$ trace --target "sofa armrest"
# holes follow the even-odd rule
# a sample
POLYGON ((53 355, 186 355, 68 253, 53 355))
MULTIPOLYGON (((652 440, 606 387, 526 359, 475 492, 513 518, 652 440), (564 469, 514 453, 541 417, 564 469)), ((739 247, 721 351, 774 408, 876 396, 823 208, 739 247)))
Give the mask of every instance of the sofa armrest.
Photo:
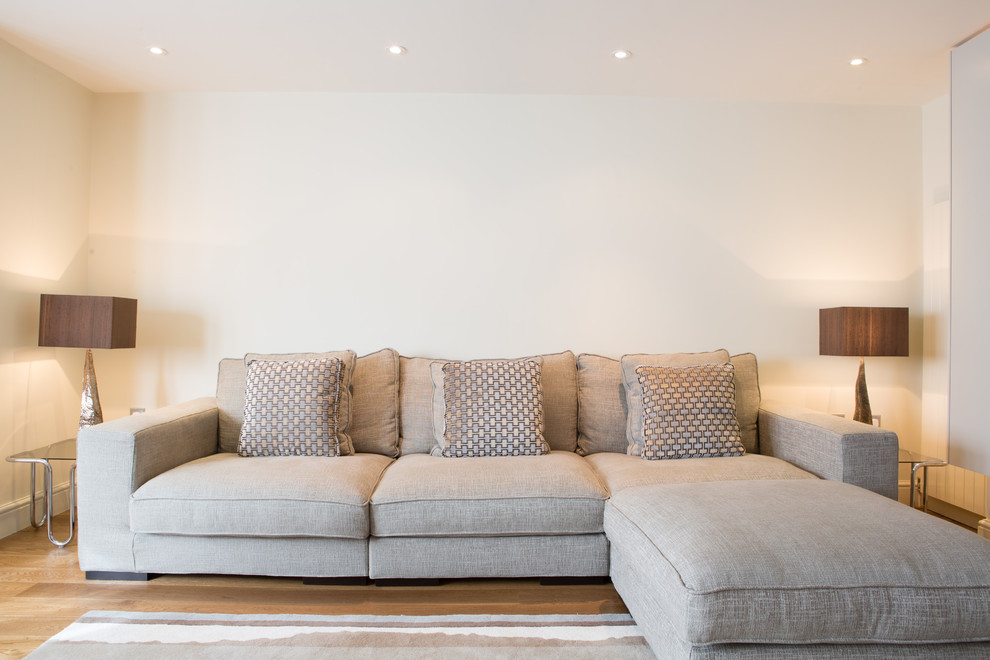
POLYGON ((897 499, 898 461, 898 438, 893 432, 832 415, 776 402, 763 402, 758 414, 760 453, 783 459, 822 478, 849 483, 863 487, 893 499, 897 499))
POLYGON ((217 452, 218 409, 214 398, 203 398, 138 415, 134 415, 80 430, 77 440, 79 538, 79 566, 86 571, 134 572, 133 539, 129 521, 129 503, 131 494, 148 480, 176 466, 217 452))

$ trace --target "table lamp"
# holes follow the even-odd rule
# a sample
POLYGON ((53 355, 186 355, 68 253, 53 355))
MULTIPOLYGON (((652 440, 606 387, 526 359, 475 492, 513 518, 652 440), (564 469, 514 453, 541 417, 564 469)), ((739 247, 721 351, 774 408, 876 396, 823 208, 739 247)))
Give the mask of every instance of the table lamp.
POLYGON ((87 349, 84 364, 82 398, 79 429, 103 422, 92 353, 92 348, 135 348, 137 300, 120 297, 41 294, 39 325, 39 346, 56 347, 75 347, 87 349))
POLYGON ((820 310, 820 355, 849 356, 860 356, 859 370, 855 388, 855 407, 854 420, 872 425, 872 415, 865 378, 865 357, 884 356, 908 356, 908 337, 909 317, 908 308, 882 307, 838 307, 820 310))

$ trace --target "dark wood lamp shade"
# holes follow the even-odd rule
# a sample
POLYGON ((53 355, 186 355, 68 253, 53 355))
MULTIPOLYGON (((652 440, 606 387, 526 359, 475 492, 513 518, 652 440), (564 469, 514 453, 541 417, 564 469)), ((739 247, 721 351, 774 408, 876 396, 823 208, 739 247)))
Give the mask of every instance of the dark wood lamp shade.
POLYGON ((39 325, 39 346, 52 347, 74 347, 87 349, 84 363, 83 384, 79 428, 100 424, 103 420, 91 348, 134 348, 136 344, 136 322, 137 300, 115 297, 41 294, 39 325))
POLYGON ((134 348, 136 344, 136 321, 137 299, 103 296, 90 296, 41 294, 39 329, 39 346, 93 348, 134 348))
POLYGON ((875 307, 839 307, 820 309, 820 355, 854 356, 861 357, 856 387, 854 420, 872 425, 872 413, 865 378, 865 357, 884 356, 909 356, 909 308, 875 307))
POLYGON ((892 307, 839 307, 835 308, 820 309, 820 355, 867 357, 878 356, 908 356, 908 340, 909 312, 908 308, 892 307))

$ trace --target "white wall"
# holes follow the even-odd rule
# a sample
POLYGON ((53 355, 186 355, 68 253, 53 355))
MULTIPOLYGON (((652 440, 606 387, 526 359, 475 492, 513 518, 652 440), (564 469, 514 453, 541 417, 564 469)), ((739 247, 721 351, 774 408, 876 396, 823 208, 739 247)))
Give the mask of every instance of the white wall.
POLYGON ((952 197, 952 236, 950 352, 949 458, 952 463, 980 473, 990 475, 990 446, 985 421, 985 378, 990 365, 986 350, 986 328, 990 320, 990 304, 985 285, 990 278, 990 261, 986 258, 990 240, 987 218, 990 213, 990 190, 987 185, 987 176, 990 169, 990 127, 986 124, 990 110, 990 32, 985 32, 972 38, 951 53, 952 197))
MULTIPOLYGON (((923 293, 923 347, 922 427, 920 449, 923 454, 948 460, 949 343, 950 273, 950 212, 951 152, 950 100, 947 94, 922 107, 923 217, 922 237, 924 270, 923 293)), ((986 476, 951 465, 947 467, 929 470, 929 496, 963 509, 982 515, 987 515, 988 484, 986 476)), ((909 479, 909 472, 902 468, 902 479, 909 479)), ((941 510, 937 502, 932 507, 941 510)))
POLYGON ((626 352, 726 349, 758 354, 764 395, 852 415, 856 359, 817 356, 817 308, 841 305, 909 306, 912 310, 911 358, 871 358, 867 367, 874 412, 910 446, 918 449, 921 418, 921 113, 919 108, 769 104, 606 97, 453 95, 209 94, 100 95, 96 98, 89 272, 91 292, 139 298, 138 349, 97 354, 104 410, 110 416, 213 393, 217 360, 251 351, 293 351, 350 347, 363 354, 389 344, 405 354, 460 358, 522 355, 568 348, 617 356, 626 352))
MULTIPOLYGON (((94 94, 0 40, 0 225, 3 229, 0 244, 0 454, 0 458, 75 435, 84 352, 77 349, 38 348, 39 293, 85 293, 87 285, 87 252, 90 170, 90 132, 94 94)), ((0 538, 28 524, 29 467, 0 461, 0 538)), ((68 473, 63 469, 56 473, 56 483, 65 482, 68 473)))
POLYGON ((944 459, 947 457, 948 408, 949 296, 950 222, 950 126, 949 97, 945 95, 925 105, 922 110, 923 186, 923 260, 924 264, 923 303, 924 323, 922 453, 944 459))

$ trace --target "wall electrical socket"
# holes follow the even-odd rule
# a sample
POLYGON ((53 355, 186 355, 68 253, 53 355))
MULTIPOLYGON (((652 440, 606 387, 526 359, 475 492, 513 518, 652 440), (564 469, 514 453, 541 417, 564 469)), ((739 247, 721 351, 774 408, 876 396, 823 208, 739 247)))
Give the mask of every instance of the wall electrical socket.
POLYGON ((147 410, 146 409, 142 407, 138 408, 130 408, 130 414, 132 415, 136 414, 143 413, 147 410))

